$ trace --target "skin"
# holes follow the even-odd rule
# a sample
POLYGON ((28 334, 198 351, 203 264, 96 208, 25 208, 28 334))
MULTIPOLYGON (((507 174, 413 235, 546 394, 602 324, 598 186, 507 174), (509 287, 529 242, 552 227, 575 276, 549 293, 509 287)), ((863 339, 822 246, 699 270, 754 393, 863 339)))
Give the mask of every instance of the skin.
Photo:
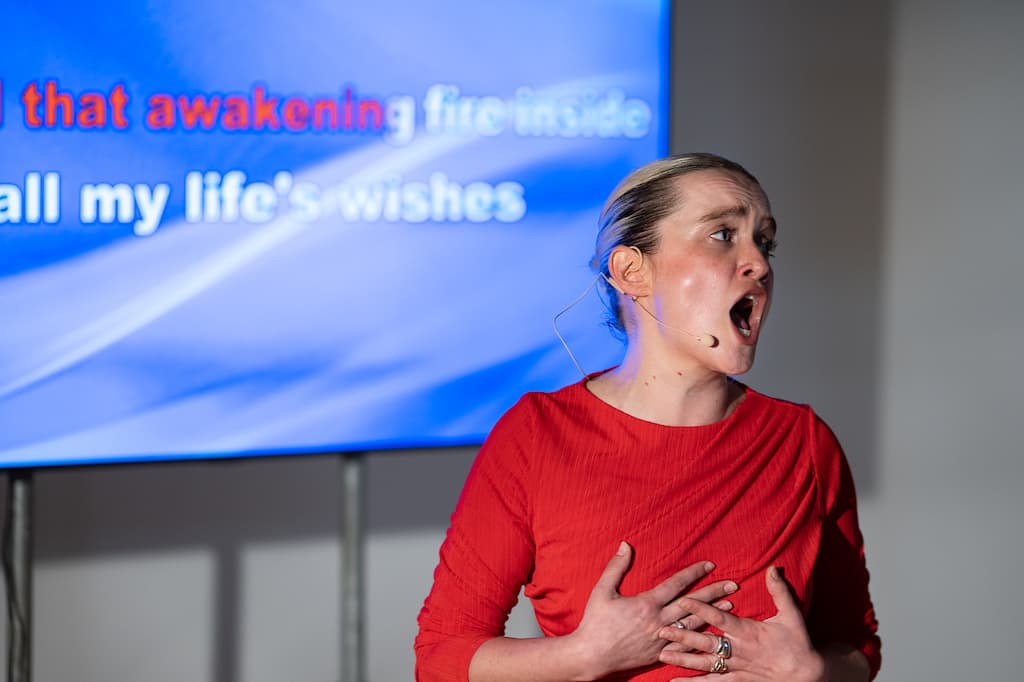
POLYGON ((693 426, 713 423, 727 416, 742 398, 742 392, 727 376, 746 373, 753 365, 761 323, 770 308, 773 274, 764 248, 775 239, 775 223, 766 197, 758 187, 728 172, 707 170, 687 174, 675 180, 680 198, 677 209, 659 223, 660 242, 655 253, 645 255, 624 246, 615 247, 609 259, 609 271, 614 283, 623 291, 628 342, 623 364, 589 382, 587 387, 601 399, 630 414, 657 423, 676 426, 693 426), (745 339, 734 326, 728 311, 747 293, 759 299, 753 315, 753 334, 745 339), (718 345, 710 349, 680 329, 698 335, 710 334, 718 338, 718 345))
MULTIPOLYGON (((863 654, 845 645, 828 645, 820 653, 813 648, 799 608, 792 597, 788 586, 775 567, 766 570, 766 585, 777 609, 777 614, 764 622, 708 611, 705 606, 682 598, 681 603, 722 631, 732 646, 732 654, 727 660, 729 671, 721 675, 722 682, 755 682, 782 680, 817 682, 823 680, 869 680, 870 669, 863 654)), ((658 634, 670 643, 660 652, 660 660, 671 665, 710 672, 718 657, 711 654, 719 645, 719 636, 665 627, 658 634)), ((684 678, 678 678, 672 682, 683 682, 684 678)))
MULTIPOLYGON (((680 593, 714 569, 712 562, 698 562, 684 569, 648 591, 631 597, 620 596, 618 588, 633 559, 632 548, 623 541, 592 590, 579 626, 573 633, 560 637, 516 638, 500 637, 489 640, 480 646, 471 660, 468 678, 473 682, 514 681, 555 682, 596 680, 618 671, 655 663, 667 641, 658 635, 663 625, 681 619, 688 628, 702 628, 707 622, 682 605, 680 593)), ((722 580, 689 593, 687 605, 698 603, 718 611, 729 611, 733 604, 720 598, 739 589, 735 582, 722 580)))
MULTIPOLYGON (((771 304, 772 271, 768 256, 776 232, 767 197, 757 185, 728 171, 703 170, 676 177, 677 207, 657 225, 661 241, 653 254, 622 246, 614 248, 609 259, 610 281, 620 290, 629 344, 622 365, 588 382, 588 389, 602 400, 635 417, 669 426, 709 425, 728 416, 743 399, 743 392, 728 376, 745 373, 752 367, 762 322, 771 304), (744 295, 756 296, 749 337, 737 330, 728 312, 744 295), (712 335, 718 340, 713 348, 703 344, 694 337, 712 335)), ((679 599, 672 599, 708 571, 706 561, 693 565, 651 590, 634 597, 623 597, 616 591, 632 560, 632 551, 624 542, 592 591, 579 628, 568 636, 527 639, 496 638, 482 644, 471 661, 469 676, 472 682, 511 680, 591 680, 656 661, 707 672, 716 661, 717 637, 696 631, 708 622, 725 632, 734 646, 728 672, 721 676, 724 682, 784 681, 865 681, 870 676, 863 654, 837 645, 815 650, 786 584, 771 567, 765 577, 779 613, 764 622, 733 616, 722 599, 736 584, 722 581, 679 599), (686 616, 686 630, 670 626, 679 616, 686 616)))

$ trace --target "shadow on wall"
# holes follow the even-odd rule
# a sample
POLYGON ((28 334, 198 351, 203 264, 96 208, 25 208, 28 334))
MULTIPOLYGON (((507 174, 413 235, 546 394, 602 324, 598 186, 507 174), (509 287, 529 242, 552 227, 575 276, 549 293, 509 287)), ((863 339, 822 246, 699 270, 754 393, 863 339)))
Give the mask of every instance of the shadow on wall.
MULTIPOLYGON (((204 550, 210 553, 214 571, 209 589, 212 626, 210 679, 232 682, 243 679, 240 633, 243 629, 243 551, 252 544, 340 537, 341 469, 337 455, 317 455, 195 462, 152 463, 38 470, 34 475, 34 556, 36 563, 57 563, 108 556, 158 554, 204 550)), ((366 532, 371 536, 446 527, 476 448, 372 453, 365 457, 366 532)), ((7 484, 0 487, 0 501, 6 513, 7 484)), ((177 592, 188 587, 176 584, 168 589, 177 592)), ((38 656, 41 636, 37 630, 35 637, 38 656)))
POLYGON ((861 497, 871 496, 876 487, 880 356, 882 223, 885 200, 886 116, 889 81, 890 23, 888 4, 877 0, 853 3, 839 1, 756 3, 729 0, 713 3, 673 3, 672 150, 677 151, 713 151, 736 159, 757 176, 770 196, 780 226, 775 298, 756 368, 746 380, 763 392, 813 406, 836 432, 851 462, 861 497))

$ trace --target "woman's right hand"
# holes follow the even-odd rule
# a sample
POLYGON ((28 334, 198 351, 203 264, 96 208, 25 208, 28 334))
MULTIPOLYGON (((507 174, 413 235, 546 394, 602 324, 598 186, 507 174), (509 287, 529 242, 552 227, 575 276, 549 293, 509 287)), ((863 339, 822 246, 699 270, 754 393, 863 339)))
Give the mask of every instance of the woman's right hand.
MULTIPOLYGON (((570 636, 586 667, 588 679, 599 679, 612 673, 658 662, 660 650, 669 642, 657 636, 660 629, 679 620, 690 630, 702 627, 706 622, 677 603, 684 590, 713 570, 714 564, 709 561, 698 562, 680 571, 648 591, 629 597, 619 594, 619 587, 632 562, 632 547, 623 541, 592 590, 579 626, 570 636)), ((732 608, 731 603, 719 600, 738 589, 736 582, 724 580, 707 585, 684 596, 712 604, 725 611, 732 608)))

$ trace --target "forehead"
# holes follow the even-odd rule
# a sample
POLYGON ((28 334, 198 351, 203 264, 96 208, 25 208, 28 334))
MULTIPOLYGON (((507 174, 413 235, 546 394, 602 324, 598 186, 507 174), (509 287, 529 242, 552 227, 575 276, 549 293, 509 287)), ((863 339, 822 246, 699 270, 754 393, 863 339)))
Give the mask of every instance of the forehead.
POLYGON ((770 205, 767 197, 759 185, 747 178, 731 171, 715 169, 706 169, 685 174, 675 179, 676 201, 676 212, 682 212, 689 218, 696 219, 720 211, 741 208, 747 213, 756 217, 770 215, 770 205))

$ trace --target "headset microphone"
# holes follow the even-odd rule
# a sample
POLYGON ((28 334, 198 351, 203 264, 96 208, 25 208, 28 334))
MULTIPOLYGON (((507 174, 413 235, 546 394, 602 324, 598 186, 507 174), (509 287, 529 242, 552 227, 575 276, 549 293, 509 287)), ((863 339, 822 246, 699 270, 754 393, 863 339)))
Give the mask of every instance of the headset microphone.
POLYGON ((719 342, 718 338, 711 334, 697 335, 691 333, 685 330, 668 325, 662 321, 657 317, 645 306, 635 296, 631 296, 632 301, 653 319, 658 324, 664 328, 682 333, 692 337, 699 343, 704 346, 710 348, 714 348, 718 346, 719 342))
POLYGON ((634 296, 627 294, 615 283, 603 273, 600 274, 606 282, 621 294, 627 296, 659 325, 667 329, 679 332, 690 336, 703 346, 710 348, 714 348, 718 346, 719 342, 718 338, 711 334, 697 335, 685 330, 668 325, 661 320, 656 316, 634 296))

